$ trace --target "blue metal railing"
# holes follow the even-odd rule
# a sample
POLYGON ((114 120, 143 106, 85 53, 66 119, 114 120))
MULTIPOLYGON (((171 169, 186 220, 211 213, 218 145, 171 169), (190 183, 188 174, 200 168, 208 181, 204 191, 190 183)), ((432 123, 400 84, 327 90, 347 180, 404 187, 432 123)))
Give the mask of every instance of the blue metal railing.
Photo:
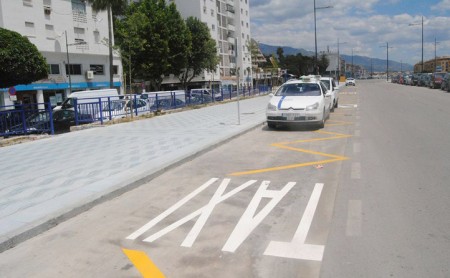
POLYGON ((5 106, 0 107, 0 136, 9 137, 7 136, 17 135, 38 134, 47 133, 54 134, 54 129, 51 105, 50 103, 42 103, 38 104, 21 104, 5 106), (43 107, 45 108, 38 108, 43 107))
MULTIPOLYGON (((214 102, 219 102, 232 99, 237 97, 238 92, 229 88, 223 88, 218 91, 214 90, 210 93, 203 93, 195 95, 181 91, 172 91, 132 95, 107 97, 73 99, 73 107, 64 108, 74 114, 74 124, 78 125, 95 122, 103 123, 118 118, 124 118, 131 115, 136 116, 147 114, 160 110, 168 110, 214 102)), ((53 119, 54 111, 52 111, 50 102, 45 104, 13 105, 0 107, 0 136, 6 136, 37 133, 47 133, 54 134, 55 130, 60 126, 58 120, 53 119), (37 107, 45 107, 45 109, 40 109, 37 107)), ((251 88, 247 87, 239 88, 239 97, 245 97, 266 94, 270 92, 271 88, 265 85, 261 85, 256 88, 251 88)))

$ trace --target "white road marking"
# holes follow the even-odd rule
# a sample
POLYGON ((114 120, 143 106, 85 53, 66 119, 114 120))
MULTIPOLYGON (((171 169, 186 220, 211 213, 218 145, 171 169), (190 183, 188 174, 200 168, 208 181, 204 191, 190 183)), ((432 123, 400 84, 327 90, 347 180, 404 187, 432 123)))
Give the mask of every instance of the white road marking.
POLYGON ((356 108, 359 106, 356 104, 339 104, 339 108, 356 108))
POLYGON ((361 234, 362 212, 362 204, 361 200, 349 200, 348 205, 348 210, 346 228, 346 235, 349 236, 360 236, 361 234))
POLYGON ((278 203, 292 188, 297 183, 293 182, 290 182, 283 187, 280 191, 272 190, 266 190, 271 181, 263 181, 263 182, 251 201, 244 213, 222 249, 221 251, 234 252, 248 236, 273 209, 278 203), (271 199, 259 213, 255 215, 255 213, 263 197, 271 199))
MULTIPOLYGON (((202 214, 203 211, 208 208, 210 204, 207 205, 188 215, 174 223, 154 234, 150 236, 143 240, 143 241, 148 242, 152 242, 189 221, 202 214)), ((217 199, 215 205, 227 199, 246 188, 256 182, 256 180, 251 180, 234 189, 217 199)), ((226 179, 224 180, 228 180, 230 179, 226 179)))
POLYGON ((351 166, 351 179, 360 179, 361 177, 361 166, 359 162, 353 162, 351 166))
POLYGON ((191 247, 200 232, 213 210, 215 205, 219 203, 220 198, 224 192, 230 181, 229 179, 224 179, 218 188, 207 206, 205 206, 200 216, 197 220, 195 224, 181 245, 181 246, 186 247, 191 247))
POLYGON ((298 227, 291 242, 287 242, 271 241, 265 251, 264 255, 297 259, 318 261, 322 261, 324 249, 324 245, 319 245, 305 244, 306 238, 310 228, 320 197, 323 187, 323 183, 316 183, 314 189, 298 227))
POLYGON ((190 200, 208 187, 212 184, 216 182, 219 178, 212 178, 207 182, 185 197, 171 207, 155 218, 127 237, 127 239, 135 240, 133 239, 135 239, 144 233, 159 222, 175 211, 190 200))

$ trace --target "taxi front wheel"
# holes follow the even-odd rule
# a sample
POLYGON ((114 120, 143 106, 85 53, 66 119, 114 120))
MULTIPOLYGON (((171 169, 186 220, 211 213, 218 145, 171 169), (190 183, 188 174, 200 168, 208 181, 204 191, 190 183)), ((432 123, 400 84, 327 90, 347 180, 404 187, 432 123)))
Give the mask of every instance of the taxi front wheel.
POLYGON ((324 107, 322 119, 319 125, 319 128, 324 128, 325 124, 325 109, 324 107))

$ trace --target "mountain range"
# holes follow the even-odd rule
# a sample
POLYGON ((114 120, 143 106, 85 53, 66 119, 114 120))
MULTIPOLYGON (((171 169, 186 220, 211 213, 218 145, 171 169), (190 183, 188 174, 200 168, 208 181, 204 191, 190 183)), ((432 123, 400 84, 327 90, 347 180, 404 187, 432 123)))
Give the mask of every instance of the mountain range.
MULTIPOLYGON (((367 57, 365 56, 353 55, 353 64, 363 66, 367 71, 380 72, 386 72, 386 59, 382 59, 367 57)), ((276 46, 260 43, 259 42, 259 46, 262 52, 265 56, 274 54, 277 55, 277 48, 281 47, 285 56, 290 55, 296 55, 300 53, 304 56, 314 56, 315 52, 306 50, 302 48, 299 49, 285 46, 276 46)), ((389 60, 389 72, 400 71, 413 71, 413 65, 408 64, 395 61, 389 60)), ((340 55, 347 63, 351 63, 352 59, 352 55, 346 55, 342 54, 340 55)))

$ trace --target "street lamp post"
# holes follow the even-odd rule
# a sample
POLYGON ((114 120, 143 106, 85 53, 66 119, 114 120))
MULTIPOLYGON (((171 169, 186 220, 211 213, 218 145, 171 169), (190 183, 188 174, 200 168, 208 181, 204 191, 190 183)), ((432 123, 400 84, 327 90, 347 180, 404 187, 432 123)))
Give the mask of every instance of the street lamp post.
POLYGON ((79 45, 83 45, 87 43, 83 41, 81 42, 79 42, 68 44, 67 35, 67 31, 65 31, 66 50, 67 62, 67 71, 69 82, 69 94, 73 93, 72 92, 71 72, 71 68, 70 61, 69 57, 68 46, 79 45))
POLYGON ((354 65, 353 60, 354 54, 354 50, 352 47, 352 53, 351 66, 352 78, 354 78, 354 65))
POLYGON ((318 64, 317 66, 318 60, 317 41, 316 16, 316 11, 317 9, 321 9, 332 8, 333 6, 316 7, 316 1, 314 0, 314 25, 315 43, 315 53, 314 66, 314 70, 317 75, 318 73, 318 64))
POLYGON ((436 45, 440 43, 441 42, 437 42, 435 37, 434 46, 435 46, 434 49, 435 47, 434 52, 434 68, 433 72, 437 72, 437 62, 436 49, 436 45))
POLYGON ((421 62, 421 71, 423 74, 424 70, 424 34, 423 21, 423 17, 422 15, 421 22, 422 23, 410 23, 409 26, 414 26, 421 25, 422 30, 421 34, 422 40, 422 45, 421 62))

